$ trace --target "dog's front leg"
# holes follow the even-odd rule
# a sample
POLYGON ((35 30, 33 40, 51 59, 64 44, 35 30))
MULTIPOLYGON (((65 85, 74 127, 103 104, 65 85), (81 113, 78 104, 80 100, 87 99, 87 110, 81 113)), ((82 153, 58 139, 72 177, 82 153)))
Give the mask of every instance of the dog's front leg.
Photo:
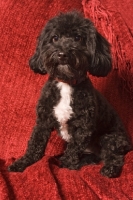
MULTIPOLYGON (((88 133, 87 137, 84 133, 84 137, 81 132, 81 135, 70 139, 70 142, 68 144, 63 156, 61 156, 59 160, 61 161, 61 167, 65 167, 71 169, 79 169, 81 167, 80 158, 81 158, 84 151, 88 146, 89 145, 90 137, 88 133)), ((76 132, 75 135, 77 135, 76 132)), ((91 131, 90 134, 91 136, 91 131)))
POLYGON ((40 124, 41 125, 37 124, 39 125, 36 125, 31 136, 30 140, 29 140, 27 149, 25 155, 20 158, 21 159, 16 160, 13 164, 8 167, 8 171, 20 172, 24 171, 25 168, 36 162, 42 158, 44 154, 45 146, 46 148, 47 141, 50 135, 51 130, 46 128, 40 124))

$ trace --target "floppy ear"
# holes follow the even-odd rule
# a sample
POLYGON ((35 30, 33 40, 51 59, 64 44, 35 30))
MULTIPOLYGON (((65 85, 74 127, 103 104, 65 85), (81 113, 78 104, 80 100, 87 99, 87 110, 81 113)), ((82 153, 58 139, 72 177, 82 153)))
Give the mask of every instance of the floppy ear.
POLYGON ((30 68, 36 73, 42 74, 43 75, 47 73, 44 67, 44 65, 42 61, 41 54, 42 40, 42 36, 40 35, 38 39, 36 50, 34 54, 29 61, 30 68))
POLYGON ((93 52, 91 56, 91 64, 88 69, 89 73, 93 75, 93 76, 102 77, 107 76, 107 74, 111 71, 112 67, 112 62, 110 49, 110 45, 109 43, 100 33, 96 32, 96 36, 94 40, 92 45, 93 47, 93 52))

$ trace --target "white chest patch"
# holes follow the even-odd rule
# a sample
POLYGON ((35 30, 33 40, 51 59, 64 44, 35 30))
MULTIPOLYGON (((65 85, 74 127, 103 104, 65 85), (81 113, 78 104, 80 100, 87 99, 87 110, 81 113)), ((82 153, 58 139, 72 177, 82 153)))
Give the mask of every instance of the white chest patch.
POLYGON ((70 105, 70 104, 72 101, 72 94, 73 90, 71 86, 66 83, 60 82, 57 84, 57 88, 58 87, 60 91, 60 95, 61 97, 59 102, 54 108, 54 112, 57 119, 60 124, 60 133, 63 139, 67 141, 68 143, 71 137, 68 133, 68 127, 67 122, 71 117, 71 116, 73 113, 72 109, 70 105))

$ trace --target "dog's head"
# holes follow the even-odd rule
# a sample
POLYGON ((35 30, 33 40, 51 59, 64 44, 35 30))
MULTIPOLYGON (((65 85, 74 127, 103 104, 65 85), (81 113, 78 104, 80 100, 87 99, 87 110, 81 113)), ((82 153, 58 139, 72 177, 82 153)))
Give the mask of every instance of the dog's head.
POLYGON ((95 76, 102 77, 106 76, 111 70, 112 65, 111 61, 110 46, 106 39, 99 34, 93 24, 89 19, 85 19, 80 13, 76 12, 69 12, 64 14, 62 13, 50 20, 46 25, 38 39, 38 42, 35 54, 34 54, 30 60, 30 65, 31 69, 38 73, 43 74, 49 73, 52 77, 64 80, 78 79, 86 77, 87 71, 91 74, 95 76))

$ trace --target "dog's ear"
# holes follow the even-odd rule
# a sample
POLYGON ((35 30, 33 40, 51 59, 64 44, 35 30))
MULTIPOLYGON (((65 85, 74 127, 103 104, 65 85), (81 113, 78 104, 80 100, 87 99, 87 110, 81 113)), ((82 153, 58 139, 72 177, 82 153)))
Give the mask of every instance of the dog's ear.
POLYGON ((42 36, 41 34, 38 38, 36 50, 34 54, 29 61, 29 65, 32 70, 36 73, 43 74, 41 75, 47 74, 47 70, 46 72, 44 65, 42 61, 41 54, 42 40, 42 36))
POLYGON ((112 67, 112 62, 110 49, 110 45, 108 41, 99 33, 96 31, 95 37, 92 43, 92 49, 91 58, 90 60, 91 64, 88 69, 89 73, 94 76, 101 77, 105 77, 111 71, 112 67))

